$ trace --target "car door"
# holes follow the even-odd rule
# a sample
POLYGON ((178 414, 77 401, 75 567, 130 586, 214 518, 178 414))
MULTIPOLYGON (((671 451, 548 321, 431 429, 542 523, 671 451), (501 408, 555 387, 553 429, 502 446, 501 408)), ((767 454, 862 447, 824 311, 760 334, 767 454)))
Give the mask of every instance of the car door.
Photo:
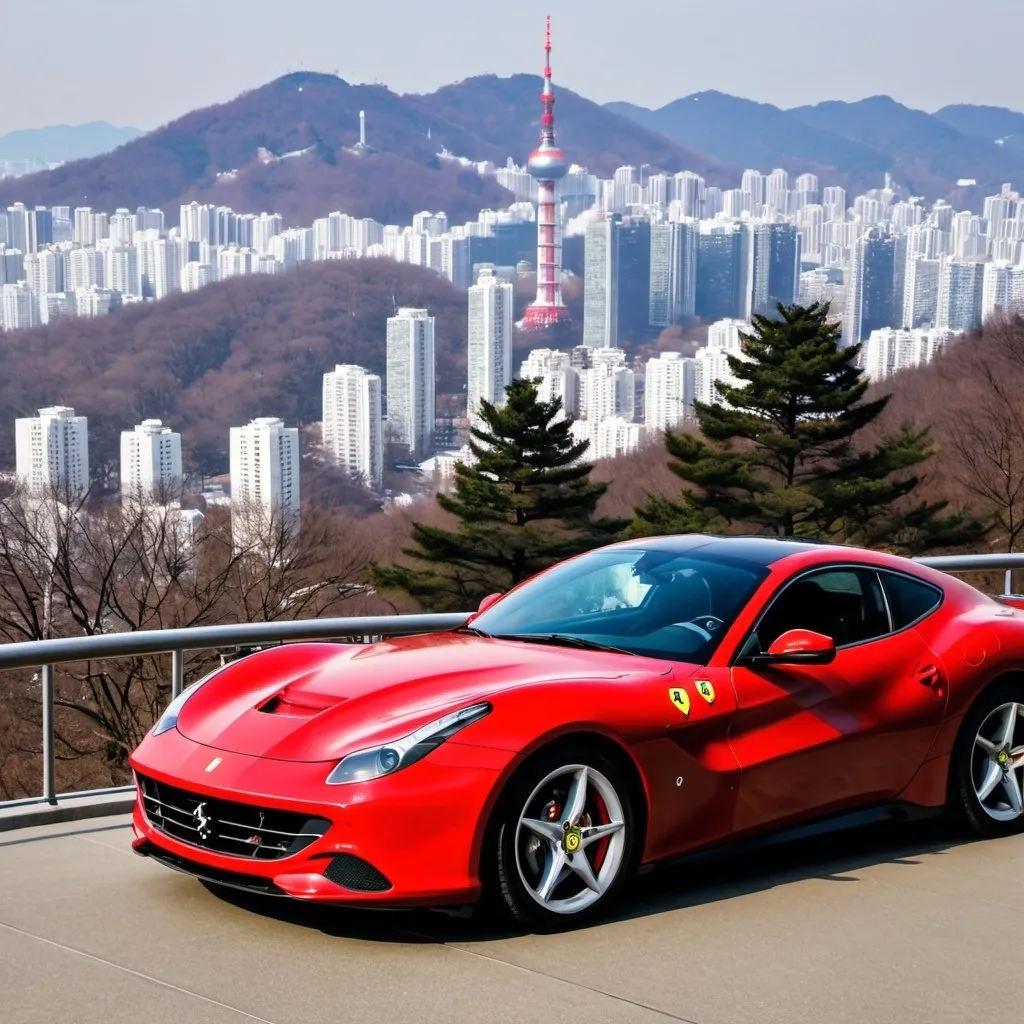
POLYGON ((739 831, 894 798, 908 783, 927 756, 945 711, 946 691, 941 664, 916 630, 894 621, 880 574, 873 569, 850 566, 812 570, 786 583, 764 611, 734 662, 731 673, 738 703, 728 738, 741 768, 735 827, 739 831), (799 627, 833 637, 837 650, 832 664, 770 666, 743 664, 744 654, 767 649, 780 634, 799 627))

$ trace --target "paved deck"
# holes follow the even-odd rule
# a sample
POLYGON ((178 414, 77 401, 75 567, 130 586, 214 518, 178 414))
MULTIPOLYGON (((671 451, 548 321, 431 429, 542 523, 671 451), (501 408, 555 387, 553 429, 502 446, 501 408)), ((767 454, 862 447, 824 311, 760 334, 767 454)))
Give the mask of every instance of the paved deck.
POLYGON ((550 936, 498 934, 484 925, 423 913, 360 914, 216 895, 195 881, 131 854, 127 818, 121 816, 17 830, 0 835, 0 1019, 5 1024, 118 1024, 244 1024, 247 1020, 274 1024, 558 1022, 690 1021, 699 1024, 900 1024, 917 1020, 935 1024, 1018 1019, 1024 998, 1017 916, 1024 913, 1024 838, 958 845, 934 826, 872 829, 646 877, 614 920, 569 934, 550 936))

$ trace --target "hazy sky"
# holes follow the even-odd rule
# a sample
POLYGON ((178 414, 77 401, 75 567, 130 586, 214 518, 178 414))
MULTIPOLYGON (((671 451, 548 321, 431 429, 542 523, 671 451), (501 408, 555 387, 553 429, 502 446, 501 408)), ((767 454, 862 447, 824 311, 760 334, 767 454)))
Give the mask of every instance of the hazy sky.
POLYGON ((0 0, 4 80, 19 83, 0 107, 0 133, 19 128, 102 119, 151 129, 189 110, 228 99, 294 69, 336 72, 353 83, 379 81, 399 92, 422 92, 480 73, 538 72, 542 64, 543 14, 553 14, 556 81, 601 103, 620 98, 654 107, 694 91, 714 89, 785 106, 886 93, 911 106, 933 110, 953 101, 1024 107, 1023 75, 1013 49, 1024 36, 1023 0, 558 0, 205 0, 0 0))

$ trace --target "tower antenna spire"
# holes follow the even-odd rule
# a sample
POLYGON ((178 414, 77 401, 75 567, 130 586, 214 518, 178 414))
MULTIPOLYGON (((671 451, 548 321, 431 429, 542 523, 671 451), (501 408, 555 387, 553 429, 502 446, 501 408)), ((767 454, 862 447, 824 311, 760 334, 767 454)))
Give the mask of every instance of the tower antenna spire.
POLYGON ((527 308, 519 325, 524 331, 538 331, 566 322, 569 316, 561 295, 561 235, 560 210, 556 198, 556 184, 569 172, 569 162, 555 141, 554 90, 552 84, 551 53, 551 17, 547 14, 545 26, 545 63, 541 96, 542 112, 539 145, 529 157, 528 170, 537 183, 538 200, 537 211, 538 247, 537 270, 537 295, 535 301, 527 308))

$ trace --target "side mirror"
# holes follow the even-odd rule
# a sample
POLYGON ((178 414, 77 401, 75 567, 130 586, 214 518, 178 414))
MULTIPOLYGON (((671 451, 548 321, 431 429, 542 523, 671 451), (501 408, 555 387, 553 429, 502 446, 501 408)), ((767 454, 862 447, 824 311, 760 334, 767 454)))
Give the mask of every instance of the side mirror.
POLYGON ((805 629, 793 629, 782 634, 770 646, 767 654, 756 654, 750 658, 751 663, 760 665, 813 664, 828 664, 834 660, 836 654, 835 641, 830 637, 805 629))
POLYGON ((485 597, 481 600, 476 613, 478 615, 482 613, 499 600, 504 595, 499 592, 497 593, 493 593, 485 597))

